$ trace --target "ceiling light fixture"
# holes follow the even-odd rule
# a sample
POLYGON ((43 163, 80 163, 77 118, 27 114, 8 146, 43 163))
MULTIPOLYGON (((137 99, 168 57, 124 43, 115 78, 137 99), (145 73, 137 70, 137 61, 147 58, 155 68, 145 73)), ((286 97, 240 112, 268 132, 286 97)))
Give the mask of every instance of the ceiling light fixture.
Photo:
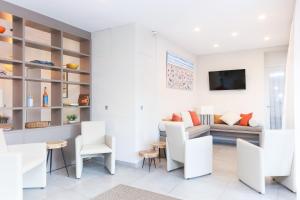
POLYGON ((234 37, 238 36, 240 34, 237 32, 233 32, 230 34, 234 37))
POLYGON ((269 41, 270 39, 270 37, 269 36, 265 36, 264 39, 265 41, 269 41))
POLYGON ((213 46, 214 48, 218 48, 219 46, 219 44, 214 44, 213 46))
POLYGON ((195 32, 199 32, 200 30, 200 28, 199 27, 195 27, 194 30, 195 32))
POLYGON ((261 21, 266 19, 266 15, 264 14, 262 14, 258 16, 258 20, 262 20, 261 21))

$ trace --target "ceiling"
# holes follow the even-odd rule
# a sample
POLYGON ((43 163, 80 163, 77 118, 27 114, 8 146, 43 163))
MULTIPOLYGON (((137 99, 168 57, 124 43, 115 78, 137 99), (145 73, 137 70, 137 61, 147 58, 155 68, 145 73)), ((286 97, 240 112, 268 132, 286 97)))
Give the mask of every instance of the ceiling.
POLYGON ((92 32, 101 30, 130 23, 137 23, 157 32, 164 37, 195 54, 207 54, 238 50, 268 47, 288 44, 290 26, 293 14, 294 0, 86 0, 82 1, 78 0, 50 0, 46 1, 28 0, 7 0, 7 1, 40 13, 75 26, 92 32), (232 36, 233 31, 237 33, 237 36, 232 36), (259 16, 266 19, 260 20, 259 16), (199 31, 194 31, 196 27, 199 31))

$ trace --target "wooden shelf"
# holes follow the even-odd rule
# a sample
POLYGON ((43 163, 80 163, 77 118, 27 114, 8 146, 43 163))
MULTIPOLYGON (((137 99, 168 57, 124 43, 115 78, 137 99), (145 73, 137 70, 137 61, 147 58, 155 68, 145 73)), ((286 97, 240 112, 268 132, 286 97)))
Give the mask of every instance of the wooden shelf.
POLYGON ((15 41, 20 41, 20 43, 23 39, 20 37, 15 36, 11 35, 4 34, 0 34, 0 41, 5 41, 6 42, 11 39, 15 41))
POLYGON ((61 49, 62 48, 50 45, 45 44, 38 42, 27 40, 25 42, 25 46, 28 47, 37 49, 47 51, 60 51, 61 49))
POLYGON ((21 64, 24 63, 20 60, 12 59, 0 58, 0 63, 9 64, 21 64))
POLYGON ((49 109, 62 109, 62 107, 60 106, 49 106, 45 107, 39 106, 41 107, 24 107, 24 109, 29 110, 34 110, 49 109))
POLYGON ((65 81, 62 83, 66 84, 77 85, 87 86, 90 86, 90 83, 85 83, 70 81, 65 81))
POLYGON ((17 79, 22 80, 23 79, 22 76, 16 76, 4 75, 0 75, 0 79, 17 79))
POLYGON ((90 55, 74 51, 70 50, 68 50, 64 49, 63 52, 64 55, 75 57, 81 58, 84 57, 89 57, 90 55))
POLYGON ((28 81, 37 82, 41 82, 56 83, 60 83, 63 81, 59 80, 49 79, 44 79, 30 78, 26 77, 25 80, 28 81))
POLYGON ((82 70, 78 69, 80 70, 76 70, 65 68, 63 68, 63 71, 66 72, 70 73, 85 74, 90 74, 90 72, 88 71, 82 70))
POLYGON ((21 110, 24 108, 22 107, 0 107, 0 110, 21 110))
POLYGON ((52 70, 61 70, 61 67, 57 66, 53 66, 44 64, 33 63, 31 62, 27 62, 24 64, 28 67, 34 68, 38 68, 52 70))

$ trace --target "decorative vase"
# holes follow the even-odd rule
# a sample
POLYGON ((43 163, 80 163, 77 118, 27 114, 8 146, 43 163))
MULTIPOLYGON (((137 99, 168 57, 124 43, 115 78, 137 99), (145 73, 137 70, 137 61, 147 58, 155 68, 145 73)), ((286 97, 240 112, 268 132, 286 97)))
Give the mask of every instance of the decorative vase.
POLYGON ((0 26, 0 33, 4 33, 6 30, 6 28, 2 26, 0 26))

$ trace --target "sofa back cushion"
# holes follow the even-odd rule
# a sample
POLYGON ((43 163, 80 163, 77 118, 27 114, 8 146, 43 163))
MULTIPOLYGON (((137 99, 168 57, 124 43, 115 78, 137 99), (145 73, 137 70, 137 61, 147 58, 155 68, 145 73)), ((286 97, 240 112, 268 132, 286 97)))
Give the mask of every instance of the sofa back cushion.
POLYGON ((242 126, 249 126, 249 120, 252 118, 253 114, 254 113, 250 113, 248 114, 240 114, 241 119, 240 120, 239 125, 242 126))
POLYGON ((189 112, 181 112, 182 122, 183 120, 185 128, 191 127, 193 126, 193 122, 191 116, 189 112))
POLYGON ((182 117, 178 114, 173 113, 171 121, 177 122, 181 122, 182 121, 182 117))
POLYGON ((223 115, 219 115, 215 114, 214 117, 214 124, 225 124, 224 120, 223 122, 221 118, 222 116, 223 115))
POLYGON ((229 113, 231 112, 224 114, 221 118, 221 120, 225 122, 227 125, 232 126, 236 124, 241 118, 238 114, 234 113, 229 113))

